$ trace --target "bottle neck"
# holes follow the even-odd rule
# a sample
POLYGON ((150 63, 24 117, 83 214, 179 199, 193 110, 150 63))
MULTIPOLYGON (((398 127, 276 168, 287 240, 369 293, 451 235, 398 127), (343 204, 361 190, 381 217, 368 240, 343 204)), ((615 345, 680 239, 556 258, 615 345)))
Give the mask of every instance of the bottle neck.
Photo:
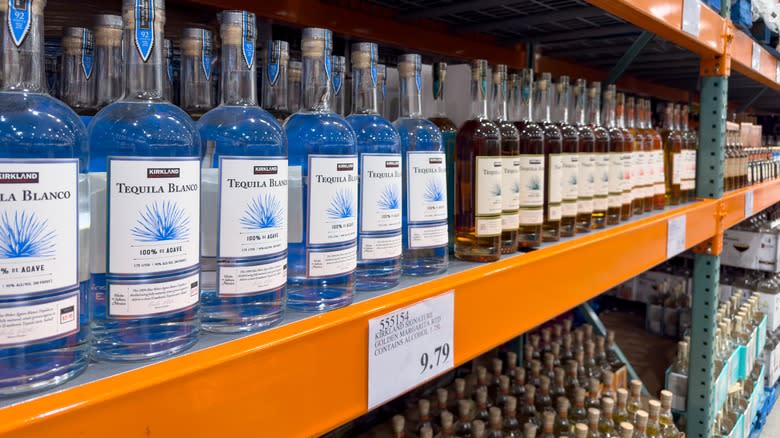
POLYGON ((84 30, 81 37, 77 37, 68 35, 63 38, 64 51, 62 64, 61 99, 78 112, 94 107, 93 69, 94 65, 94 48, 91 38, 87 37, 86 30, 84 30))
POLYGON ((673 110, 669 108, 666 108, 664 114, 664 120, 663 124, 665 129, 672 130, 674 129, 673 116, 673 110))
POLYGON ((352 110, 351 112, 355 114, 378 114, 377 96, 376 75, 375 71, 370 68, 353 68, 353 74, 352 83, 353 87, 352 110))
POLYGON ((508 115, 507 88, 506 81, 494 81, 492 85, 491 95, 492 99, 493 119, 501 121, 508 121, 508 115))
POLYGON ((586 125, 586 111, 587 113, 586 95, 584 91, 576 94, 573 107, 573 115, 577 124, 580 125, 586 125))
POLYGON ((96 79, 96 107, 101 108, 118 99, 122 93, 122 74, 121 70, 122 66, 121 61, 122 57, 121 46, 121 30, 115 29, 111 29, 112 33, 102 36, 100 31, 96 32, 95 71, 96 79), (107 38, 106 44, 101 44, 101 38, 107 38))
POLYGON ((471 85, 471 94, 472 102, 471 109, 472 117, 476 119, 484 119, 488 118, 487 78, 472 78, 471 85))
POLYGON ((304 109, 316 111, 330 111, 332 94, 330 75, 331 75, 330 62, 330 53, 321 53, 319 54, 308 54, 303 57, 302 82, 303 82, 303 101, 302 106, 304 109))
POLYGON ((603 121, 604 119, 605 126, 612 128, 616 127, 615 116, 615 104, 614 100, 610 99, 605 99, 604 106, 602 116, 603 121))
POLYGON ((616 104, 615 111, 615 126, 619 128, 625 128, 624 107, 622 104, 616 104))
POLYGON ((165 46, 163 32, 164 19, 158 16, 163 12, 154 7, 143 10, 139 9, 134 15, 125 13, 125 28, 123 34, 124 43, 125 77, 125 89, 124 98, 130 100, 164 100, 163 92, 166 64, 163 52, 165 46), (136 23, 139 19, 143 23, 136 23))
POLYGON ((267 109, 282 111, 288 111, 288 75, 286 62, 281 62, 277 64, 275 69, 266 67, 265 77, 263 83, 263 107, 267 109))
POLYGON ((628 106, 626 112, 626 122, 627 120, 626 126, 629 128, 634 128, 636 127, 635 122, 635 111, 636 111, 634 107, 628 106))
POLYGON ((551 112, 550 103, 547 90, 545 89, 538 89, 536 93, 535 99, 536 103, 536 114, 535 119, 540 122, 549 123, 551 120, 551 112))
POLYGON ((682 130, 687 132, 689 127, 688 118, 688 114, 687 112, 683 112, 680 119, 681 121, 681 128, 682 130))
POLYGON ((254 50, 247 50, 245 55, 242 45, 238 44, 225 44, 223 41, 222 48, 222 70, 220 71, 221 79, 222 98, 220 103, 223 105, 246 105, 257 106, 257 86, 255 68, 255 57, 254 50))
POLYGON ((421 78, 416 78, 413 76, 404 76, 399 78, 399 86, 400 100, 399 117, 422 117, 421 105, 421 78))
POLYGON ((0 90, 5 91, 40 93, 45 92, 44 80, 45 76, 43 57, 43 31, 44 27, 42 6, 38 1, 31 1, 28 8, 7 11, 8 7, 20 2, 10 2, 3 0, 4 4, 2 10, 3 14, 1 26, 4 37, 0 39, 2 43, 2 61, 0 65, 3 80, 0 90), (26 33, 19 31, 12 32, 8 27, 19 28, 27 28, 26 33), (8 23, 15 17, 25 17, 18 22, 8 23), (15 41, 21 42, 18 46, 15 41))

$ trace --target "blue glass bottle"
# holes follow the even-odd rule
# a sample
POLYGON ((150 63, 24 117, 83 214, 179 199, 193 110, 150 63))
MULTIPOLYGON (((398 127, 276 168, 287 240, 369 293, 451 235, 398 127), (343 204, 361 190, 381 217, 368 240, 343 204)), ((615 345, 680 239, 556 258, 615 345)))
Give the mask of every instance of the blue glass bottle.
POLYGON ((448 264, 447 188, 445 151, 440 130, 431 122, 422 117, 421 103, 422 83, 420 54, 405 54, 400 57, 398 68, 399 72, 400 104, 399 119, 393 123, 400 135, 402 148, 403 163, 403 195, 405 201, 403 205, 403 255, 402 268, 405 275, 417 276, 438 274, 446 271, 448 264))
POLYGON ((231 332, 257 330, 277 323, 283 316, 287 277, 287 212, 288 200, 287 171, 287 141, 283 130, 274 117, 257 105, 255 56, 244 57, 255 52, 246 48, 255 46, 255 15, 244 11, 227 11, 220 14, 221 32, 221 104, 202 116, 197 124, 203 147, 209 150, 203 163, 201 220, 202 258, 202 326, 206 331, 231 332))
POLYGON ((105 107, 95 116, 89 128, 89 161, 92 207, 92 247, 91 284, 94 341, 92 350, 100 360, 139 360, 173 354, 189 347, 196 342, 200 324, 198 313, 200 289, 200 139, 189 115, 163 99, 163 84, 166 79, 163 49, 164 0, 123 0, 124 32, 125 92, 122 99, 105 107))
POLYGON ((402 175, 400 137, 391 123, 377 113, 377 72, 376 67, 377 45, 373 43, 353 43, 351 55, 353 78, 352 112, 347 119, 355 131, 358 146, 360 179, 359 192, 360 206, 359 210, 358 261, 356 276, 356 290, 376 290, 392 287, 398 284, 401 274, 402 230, 402 175))
POLYGON ((288 308, 304 311, 324 311, 347 305, 352 302, 357 253, 358 175, 355 134, 344 118, 332 112, 331 57, 332 33, 327 29, 308 28, 303 31, 302 49, 303 55, 303 109, 289 117, 285 123, 289 147, 290 205, 288 231, 289 248, 288 269, 288 308))
POLYGON ((0 320, 3 326, 0 330, 0 397, 40 390, 63 382, 80 373, 89 361, 88 265, 87 236, 89 228, 89 199, 86 181, 86 130, 73 109, 45 93, 43 51, 43 12, 45 0, 3 1, 0 7, 0 44, 2 48, 0 99, 0 201, 0 320))

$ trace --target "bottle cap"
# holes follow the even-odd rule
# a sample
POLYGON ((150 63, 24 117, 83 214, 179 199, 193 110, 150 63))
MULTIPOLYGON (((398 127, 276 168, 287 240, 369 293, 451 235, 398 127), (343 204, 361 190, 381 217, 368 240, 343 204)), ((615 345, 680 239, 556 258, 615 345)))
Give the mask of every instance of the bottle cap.
POLYGON ((399 57, 398 70, 399 76, 407 78, 412 77, 421 74, 421 56, 418 54, 404 54, 399 57))
POLYGON ((634 431, 634 427, 631 423, 627 422, 621 422, 620 425, 621 433, 621 437, 624 438, 632 438, 634 431))
POLYGON ((526 391, 526 398, 527 400, 531 400, 533 399, 535 395, 536 387, 530 384, 525 385, 526 391))
POLYGON ((378 45, 370 42, 362 42, 358 43, 352 44, 351 49, 351 63, 354 69, 362 69, 369 68, 377 62, 378 45))
POLYGON ((456 378, 455 381, 455 389, 457 393, 461 394, 465 392, 465 380, 462 378, 456 378))
POLYGON ((482 405, 486 403, 487 399, 487 392, 486 388, 482 387, 481 387, 477 389, 476 396, 476 400, 478 404, 482 405))
POLYGON ((507 365, 508 369, 515 369, 517 365, 517 354, 514 352, 507 352, 506 356, 507 358, 507 365))
POLYGON ((588 432, 588 428, 586 424, 581 423, 577 423, 575 426, 575 436, 579 438, 582 438, 587 436, 588 432))
POLYGON ((305 28, 303 32, 301 44, 302 53, 304 57, 317 57, 330 56, 332 48, 332 33, 330 30, 321 28, 305 28))
POLYGON ((516 410, 516 406, 517 400, 514 396, 507 396, 505 400, 505 405, 504 405, 506 412, 512 412, 516 410))
POLYGON ((485 425, 483 421, 479 420, 474 420, 472 423, 472 432, 474 437, 483 437, 485 432, 485 425))
POLYGON ((503 366, 503 362, 501 359, 497 358, 493 358, 492 360, 492 364, 493 374, 497 376, 501 375, 502 370, 503 366))
POLYGON ((405 424, 405 418, 401 415, 395 415, 392 419, 392 427, 394 432, 398 433, 403 432, 405 424))
POLYGON ((430 426, 425 426, 420 429, 420 438, 432 438, 433 436, 433 431, 430 426))
POLYGON ((525 423, 524 426, 524 435, 522 435, 526 438, 534 438, 536 434, 537 428, 536 424, 530 423, 525 423))
POLYGON ((596 423, 599 421, 600 413, 601 413, 599 409, 595 408, 589 408, 587 411, 587 417, 589 422, 592 423, 596 423))
POLYGON ((602 375, 602 379, 604 384, 610 388, 613 383, 614 379, 614 375, 613 371, 605 370, 602 375))
POLYGON ((453 421, 453 414, 447 411, 445 411, 441 413, 441 424, 444 429, 449 429, 452 427, 453 421))
POLYGON ((554 374, 556 382, 559 382, 563 380, 565 376, 564 370, 560 367, 555 367, 554 372, 554 374))
POLYGON ((505 390, 509 388, 510 381, 509 377, 505 375, 501 375, 500 377, 499 375, 499 387, 503 390, 505 390))
POLYGON ((501 423, 501 410, 497 407, 494 406, 489 409, 489 419, 491 424, 501 423))
POLYGON ((540 390, 545 391, 549 390, 550 380, 548 376, 544 375, 540 377, 540 390))
POLYGON ((448 398, 448 393, 447 389, 443 388, 439 388, 436 390, 437 396, 437 400, 439 405, 446 405, 448 398))
POLYGON ((428 416, 429 414, 430 406, 430 402, 426 399, 420 399, 418 403, 419 411, 420 415, 423 416, 428 416))
POLYGON ((519 367, 516 370, 516 382, 520 383, 524 383, 525 382, 526 372, 525 368, 519 367))

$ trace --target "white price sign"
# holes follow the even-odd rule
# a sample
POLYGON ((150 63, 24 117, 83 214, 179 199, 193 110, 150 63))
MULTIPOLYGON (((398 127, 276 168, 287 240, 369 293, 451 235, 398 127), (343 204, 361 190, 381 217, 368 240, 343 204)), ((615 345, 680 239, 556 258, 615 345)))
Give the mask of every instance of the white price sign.
POLYGON ((754 203, 754 191, 750 191, 745 193, 745 199, 744 214, 745 218, 747 218, 753 215, 754 203))
POLYGON ((761 45, 756 42, 752 42, 752 53, 751 64, 753 70, 758 71, 760 70, 761 52, 761 45))
POLYGON ((667 234, 667 259, 668 259, 677 255, 685 250, 686 240, 686 215, 675 217, 668 220, 667 234))
POLYGON ((699 33, 700 15, 700 0, 683 0, 682 29, 685 32, 698 37, 699 33))
POLYGON ((368 409, 372 409, 434 377, 454 367, 454 292, 449 292, 370 320, 368 330, 368 409))

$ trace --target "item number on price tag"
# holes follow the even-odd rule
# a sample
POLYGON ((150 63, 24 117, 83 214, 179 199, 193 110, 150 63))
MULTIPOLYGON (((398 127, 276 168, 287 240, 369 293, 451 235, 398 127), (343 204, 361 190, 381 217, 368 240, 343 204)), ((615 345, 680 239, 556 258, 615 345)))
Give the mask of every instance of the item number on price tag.
POLYGON ((370 320, 368 324, 368 409, 372 409, 438 375, 454 367, 454 295, 452 291, 370 320))

